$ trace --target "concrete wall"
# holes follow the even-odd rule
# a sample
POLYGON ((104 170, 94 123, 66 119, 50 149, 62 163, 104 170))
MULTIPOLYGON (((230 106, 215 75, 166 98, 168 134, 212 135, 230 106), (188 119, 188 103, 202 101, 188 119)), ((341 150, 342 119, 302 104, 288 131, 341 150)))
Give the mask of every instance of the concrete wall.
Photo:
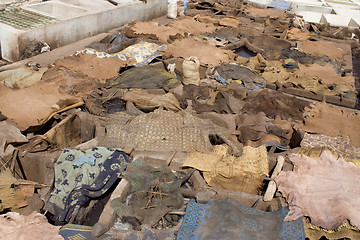
POLYGON ((7 25, 3 24, 0 23, 0 36, 1 50, 1 54, 2 58, 6 60, 11 61, 11 59, 19 59, 20 57, 19 52, 18 39, 19 35, 24 31, 17 30, 7 25))

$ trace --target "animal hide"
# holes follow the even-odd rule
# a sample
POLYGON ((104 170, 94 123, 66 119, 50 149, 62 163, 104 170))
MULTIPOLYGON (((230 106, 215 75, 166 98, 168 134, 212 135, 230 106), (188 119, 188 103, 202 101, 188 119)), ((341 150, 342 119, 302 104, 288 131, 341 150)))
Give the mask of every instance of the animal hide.
POLYGON ((297 219, 302 216, 310 216, 312 224, 328 229, 335 229, 348 220, 358 229, 360 228, 360 203, 358 197, 360 193, 360 186, 358 180, 360 177, 360 169, 352 163, 344 161, 342 157, 338 158, 334 157, 329 150, 325 150, 318 159, 305 156, 291 155, 290 160, 294 163, 295 167, 294 172, 281 172, 275 180, 279 190, 287 200, 289 204, 290 211, 284 221, 292 221, 297 219))
POLYGON ((351 144, 356 147, 360 147, 360 131, 358 126, 360 126, 360 117, 358 113, 351 113, 347 111, 332 107, 325 103, 316 103, 311 106, 311 109, 308 108, 306 109, 309 114, 305 118, 305 122, 304 126, 299 127, 307 132, 325 134, 332 137, 341 136, 345 138, 349 136, 351 144))

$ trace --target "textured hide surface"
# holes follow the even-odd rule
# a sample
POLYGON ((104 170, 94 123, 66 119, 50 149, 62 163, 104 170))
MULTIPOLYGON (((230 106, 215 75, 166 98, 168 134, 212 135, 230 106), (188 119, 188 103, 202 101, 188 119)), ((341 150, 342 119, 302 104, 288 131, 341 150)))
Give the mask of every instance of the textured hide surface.
POLYGON ((312 158, 305 156, 291 155, 289 159, 294 163, 295 167, 293 172, 281 172, 276 179, 278 189, 288 201, 290 210, 287 216, 285 217, 285 221, 290 221, 295 220, 302 216, 310 216, 312 224, 328 229, 333 229, 338 227, 348 219, 352 225, 359 229, 360 227, 360 203, 359 199, 360 189, 359 181, 360 177, 360 169, 352 163, 344 161, 343 158, 335 158, 330 151, 325 150, 318 159, 312 158))

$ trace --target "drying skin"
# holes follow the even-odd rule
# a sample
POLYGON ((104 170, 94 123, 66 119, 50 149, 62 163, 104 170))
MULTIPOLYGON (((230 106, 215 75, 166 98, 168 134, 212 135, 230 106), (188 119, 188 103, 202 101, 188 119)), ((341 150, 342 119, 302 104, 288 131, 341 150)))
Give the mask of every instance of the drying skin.
POLYGON ((244 106, 243 111, 250 114, 255 114, 260 112, 264 112, 268 118, 275 119, 277 115, 282 119, 286 119, 290 121, 302 120, 305 107, 309 105, 309 103, 305 101, 276 92, 268 89, 264 89, 253 97, 248 97, 244 106))
POLYGON ((162 41, 167 43, 168 39, 174 37, 178 35, 184 36, 188 33, 196 34, 200 34, 209 32, 210 33, 216 30, 218 28, 211 23, 203 23, 194 19, 187 17, 187 18, 175 20, 168 26, 160 26, 158 22, 143 22, 137 21, 128 29, 128 33, 133 36, 150 36, 162 41))
POLYGON ((184 111, 180 111, 176 113, 162 110, 155 110, 154 112, 134 117, 122 112, 120 113, 112 114, 111 118, 104 124, 107 132, 102 144, 107 147, 115 147, 119 146, 126 147, 130 147, 140 151, 152 151, 155 149, 160 149, 164 151, 191 152, 195 151, 204 152, 210 152, 213 148, 209 139, 209 135, 217 135, 226 143, 230 146, 235 153, 241 152, 241 144, 231 139, 231 131, 225 128, 213 124, 210 120, 200 119, 184 111))
POLYGON ((60 226, 54 226, 49 223, 44 215, 39 213, 34 212, 28 216, 21 215, 16 212, 10 212, 6 214, 0 215, 0 230, 1 234, 0 239, 15 240, 25 239, 28 240, 45 240, 49 239, 56 240, 61 240, 64 238, 58 234, 59 232, 60 226))
POLYGON ((347 52, 339 48, 332 43, 328 41, 321 40, 317 41, 313 41, 307 40, 302 42, 301 41, 300 51, 302 51, 308 54, 315 56, 327 56, 333 59, 342 59, 344 55, 348 54, 347 53, 347 52))
POLYGON ((183 34, 183 31, 178 30, 180 29, 175 29, 171 27, 167 26, 160 26, 159 23, 155 22, 144 22, 136 21, 130 28, 129 26, 128 32, 130 32, 135 36, 145 36, 150 35, 148 36, 153 36, 159 40, 165 42, 169 39, 170 36, 175 36, 178 34, 183 34))
POLYGON ((27 66, 23 66, 14 70, 10 70, 2 72, 0 72, 0 83, 2 83, 6 86, 10 88, 25 88, 33 85, 41 79, 43 75, 47 70, 47 68, 41 68, 34 70, 27 66))
POLYGON ((123 100, 132 102, 138 107, 141 109, 150 110, 152 110, 156 108, 161 106, 168 110, 174 111, 178 111, 181 110, 180 103, 172 93, 168 93, 160 95, 154 94, 149 93, 144 90, 138 89, 134 89, 134 90, 126 92, 122 98, 123 100))
POLYGON ((305 117, 305 121, 304 125, 300 127, 300 129, 309 132, 314 133, 325 134, 332 137, 341 136, 344 138, 349 137, 351 145, 358 147, 360 146, 360 128, 359 130, 360 122, 360 118, 359 114, 355 113, 351 113, 347 111, 335 108, 325 103, 314 103, 311 107, 306 109, 308 113, 305 117))
POLYGON ((100 81, 101 80, 89 77, 81 71, 69 70, 64 67, 60 66, 55 66, 50 68, 44 74, 41 80, 47 83, 56 83, 60 85, 59 90, 71 95, 80 96, 84 95, 84 94, 92 92, 93 88, 100 84, 100 81))
POLYGON ((243 149, 243 153, 240 157, 236 157, 230 154, 229 153, 229 148, 221 145, 216 145, 212 153, 207 153, 193 152, 189 154, 184 163, 183 166, 195 168, 203 172, 204 178, 209 185, 228 190, 244 192, 254 194, 258 194, 263 182, 262 175, 267 176, 269 171, 266 147, 264 145, 257 148, 246 146, 243 149))
MULTIPOLYGON (((310 148, 329 147, 329 148, 334 150, 338 153, 345 158, 346 161, 350 160, 354 160, 354 162, 358 162, 360 163, 360 149, 359 147, 355 147, 351 145, 349 137, 344 138, 339 136, 335 137, 331 137, 323 134, 313 134, 305 133, 305 134, 301 142, 301 146, 310 148)), ((360 168, 360 164, 359 165, 357 164, 360 168)))
POLYGON ((338 158, 334 157, 329 150, 325 150, 318 159, 305 156, 299 156, 294 154, 289 157, 295 166, 294 171, 285 172, 281 172, 275 180, 278 186, 278 189, 286 199, 289 205, 290 211, 284 220, 289 221, 295 220, 302 216, 307 216, 311 218, 311 223, 318 226, 328 229, 335 229, 348 220, 350 224, 359 229, 360 227, 360 203, 359 201, 360 187, 358 180, 360 177, 360 169, 352 163, 344 161, 342 157, 338 158))
POLYGON ((307 66, 300 64, 299 65, 299 70, 295 73, 300 76, 306 74, 310 76, 315 79, 315 78, 320 80, 322 84, 329 85, 346 85, 348 86, 350 90, 354 90, 354 77, 342 77, 338 74, 336 73, 332 64, 328 63, 324 65, 323 66, 316 63, 307 67, 307 66))
POLYGON ((108 58, 100 58, 93 55, 80 53, 80 54, 64 58, 56 61, 55 65, 64 67, 70 70, 74 70, 82 73, 92 78, 98 79, 99 81, 103 83, 109 78, 117 76, 119 71, 121 67, 124 67, 135 63, 134 59, 122 60, 114 57, 108 58))
POLYGON ((233 61, 236 56, 236 54, 229 50, 221 49, 201 41, 193 40, 195 39, 185 38, 187 39, 177 40, 172 43, 173 44, 168 45, 166 50, 160 50, 164 53, 164 57, 168 58, 173 57, 179 57, 188 58, 192 56, 197 56, 201 64, 206 64, 216 66, 221 64, 221 63, 233 61))
POLYGON ((9 118, 8 119, 15 123, 18 128, 22 131, 26 130, 31 131, 37 130, 55 114, 58 112, 64 111, 84 104, 81 99, 67 94, 63 94, 59 93, 59 85, 55 83, 44 83, 42 82, 26 88, 15 90, 10 89, 0 84, 0 111, 9 118))

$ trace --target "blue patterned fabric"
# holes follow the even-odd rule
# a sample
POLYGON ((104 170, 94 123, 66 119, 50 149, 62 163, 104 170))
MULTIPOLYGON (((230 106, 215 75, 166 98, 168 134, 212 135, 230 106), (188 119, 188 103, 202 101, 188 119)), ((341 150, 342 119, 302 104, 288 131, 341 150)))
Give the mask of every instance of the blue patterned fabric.
POLYGON ((274 212, 263 212, 245 206, 235 200, 230 199, 211 201, 206 204, 201 204, 191 201, 187 206, 185 216, 177 235, 177 240, 197 240, 204 239, 208 240, 212 239, 257 240, 261 239, 268 240, 299 240, 305 239, 302 218, 291 222, 282 221, 288 212, 287 208, 274 212))
POLYGON ((77 150, 65 149, 60 156, 55 164, 55 187, 51 194, 49 201, 54 207, 54 214, 57 221, 62 222, 68 222, 76 206, 82 206, 90 201, 90 199, 99 197, 107 192, 110 187, 115 183, 123 170, 130 161, 127 155, 120 150, 101 147, 97 148, 93 148, 85 151, 77 150), (88 163, 78 164, 80 158, 80 163, 84 161, 88 163))

